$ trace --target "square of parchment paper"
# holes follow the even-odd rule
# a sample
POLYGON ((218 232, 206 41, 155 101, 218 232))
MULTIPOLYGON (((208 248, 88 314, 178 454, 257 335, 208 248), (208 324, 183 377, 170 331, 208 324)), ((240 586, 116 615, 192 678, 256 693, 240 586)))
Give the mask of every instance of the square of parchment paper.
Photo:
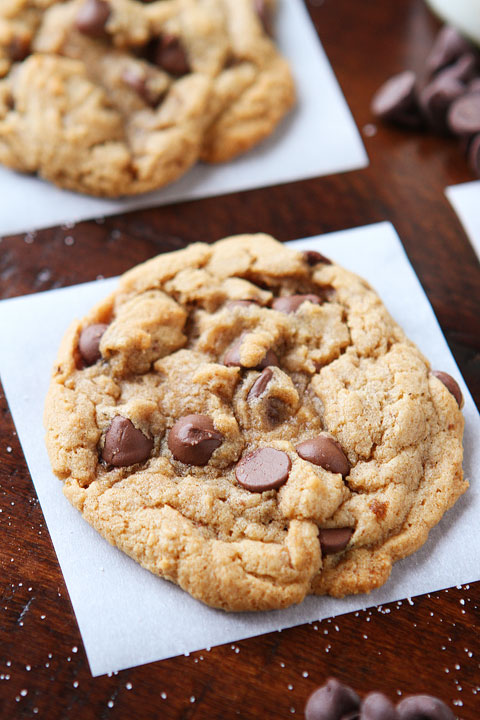
POLYGON ((0 348, 0 374, 17 430, 66 582, 93 675, 97 675, 335 615, 479 579, 480 531, 480 494, 477 481, 480 464, 480 418, 448 348, 429 303, 390 223, 379 224, 295 242, 299 248, 314 248, 366 278, 379 293, 390 312, 436 367, 458 378, 465 398, 465 473, 472 486, 431 533, 427 543, 418 553, 396 564, 388 584, 367 596, 353 596, 341 600, 327 597, 309 597, 300 605, 284 610, 257 613, 229 614, 203 605, 172 584, 149 573, 98 535, 63 496, 61 482, 53 476, 45 448, 42 418, 44 400, 61 337, 74 317, 79 317, 115 287, 116 279, 87 284, 0 302, 1 343, 0 348))

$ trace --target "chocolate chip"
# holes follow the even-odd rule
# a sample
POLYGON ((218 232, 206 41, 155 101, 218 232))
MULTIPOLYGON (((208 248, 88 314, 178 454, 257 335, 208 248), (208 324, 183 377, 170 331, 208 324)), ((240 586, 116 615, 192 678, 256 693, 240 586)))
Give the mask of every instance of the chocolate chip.
POLYGON ((480 77, 477 77, 470 81, 468 88, 469 92, 480 92, 480 77))
POLYGON ((174 458, 186 464, 198 466, 203 466, 208 463, 213 453, 222 443, 223 435, 215 429, 212 419, 208 415, 192 414, 183 417, 176 422, 170 431, 168 437, 168 446, 174 458))
POLYGON ((435 77, 421 92, 419 98, 421 108, 430 127, 435 131, 441 133, 448 133, 447 114, 452 103, 463 94, 465 93, 465 86, 459 81, 449 75, 442 73, 435 77))
POLYGON ((294 295, 276 298, 272 302, 272 309, 289 314, 294 312, 305 302, 309 302, 315 304, 321 304, 322 300, 318 295, 310 294, 302 295, 294 295))
POLYGON ((235 307, 247 307, 253 305, 258 305, 258 301, 251 299, 239 299, 235 300, 231 300, 227 302, 225 307, 229 309, 231 309, 235 307))
POLYGON ((278 488, 286 482, 291 468, 291 461, 289 457, 285 452, 268 447, 256 450, 244 457, 238 464, 235 472, 237 480, 242 487, 252 492, 262 492, 278 488))
POLYGON ((359 720, 399 720, 399 717, 394 705, 388 697, 379 692, 374 692, 367 695, 363 700, 359 720))
POLYGON ((478 59, 471 51, 459 57, 454 63, 443 70, 438 76, 451 78, 460 82, 466 85, 475 78, 478 70, 478 59))
POLYGON ((161 93, 152 93, 148 88, 146 75, 134 68, 125 68, 122 74, 122 81, 137 93, 139 97, 152 107, 156 107, 161 99, 162 95, 161 93))
POLYGON ((80 354, 85 363, 90 366, 97 362, 101 357, 101 355, 99 347, 101 339, 108 326, 109 325, 99 323, 88 326, 82 330, 81 334, 80 334, 78 346, 80 354))
POLYGON ((317 251, 312 250, 308 250, 303 252, 303 256, 305 260, 309 266, 313 266, 317 264, 322 264, 331 265, 332 261, 328 258, 322 254, 317 251))
POLYGON ((105 462, 116 467, 122 467, 144 462, 151 454, 153 447, 153 440, 147 437, 138 429, 133 424, 130 420, 120 416, 116 416, 113 420, 105 436, 105 441, 102 453, 102 457, 105 462))
POLYGON ((184 49, 178 37, 166 34, 160 37, 156 43, 153 56, 153 60, 157 65, 170 74, 178 77, 190 73, 191 69, 184 49))
POLYGON ((476 134, 472 139, 469 145, 468 150, 468 158, 470 166, 475 174, 480 178, 480 134, 476 134))
POLYGON ((343 528, 319 529, 319 539, 323 555, 333 554, 342 551, 347 545, 354 531, 352 528, 345 527, 343 528))
POLYGON ((305 720, 343 720, 344 717, 359 711, 360 705, 360 697, 349 687, 344 685, 334 678, 330 678, 325 685, 313 692, 307 701, 305 709, 305 720))
POLYGON ((256 369, 260 370, 266 368, 270 366, 274 366, 278 367, 280 363, 277 355, 273 350, 269 349, 266 353, 264 357, 260 362, 256 369))
POLYGON ((445 386, 449 392, 453 395, 460 409, 463 405, 463 398, 462 393, 458 384, 454 378, 448 374, 442 371, 432 371, 432 375, 439 379, 445 386))
POLYGON ((322 467, 328 471, 335 473, 340 473, 344 477, 350 472, 350 465, 348 460, 339 443, 326 435, 319 435, 303 442, 296 446, 296 451, 301 458, 322 467))
POLYGON ((76 16, 75 23, 77 30, 84 34, 94 37, 102 37, 105 33, 105 27, 110 15, 111 10, 109 3, 105 0, 85 0, 76 16))
MULTIPOLYGON (((235 342, 225 354, 223 360, 223 364, 228 367, 247 367, 241 364, 240 351, 244 338, 243 336, 235 342)), ((254 369, 261 370, 269 366, 279 366, 279 360, 276 354, 273 350, 269 349, 259 364, 254 368, 249 369, 254 369)))
POLYGON ((455 715, 442 701, 434 697, 427 695, 417 695, 404 698, 397 706, 397 711, 399 720, 455 720, 455 715))
POLYGON ((472 46, 456 29, 451 26, 444 26, 440 31, 437 36, 433 46, 425 62, 426 68, 429 74, 434 74, 446 66, 454 62, 464 53, 471 52, 472 46))
POLYGON ((258 16, 262 24, 264 30, 269 36, 273 36, 273 21, 272 16, 271 9, 266 0, 254 0, 255 9, 258 16))
POLYGON ((273 376, 273 371, 268 367, 266 367, 261 374, 254 383, 251 388, 247 395, 247 399, 250 400, 257 398, 264 392, 270 381, 273 376))
POLYGON ((14 62, 18 62, 24 60, 28 55, 30 51, 30 42, 27 38, 23 37, 14 37, 10 42, 7 50, 9 58, 14 62))
POLYGON ((455 100, 451 106, 448 113, 448 125, 451 131, 458 135, 471 135, 480 133, 480 92, 469 92, 455 100))
POLYGON ((404 71, 392 77, 383 84, 375 94, 372 100, 371 109, 374 115, 379 118, 385 120, 404 126, 411 127, 416 127, 421 125, 422 121, 418 106, 416 88, 417 80, 415 74, 411 71, 404 71))

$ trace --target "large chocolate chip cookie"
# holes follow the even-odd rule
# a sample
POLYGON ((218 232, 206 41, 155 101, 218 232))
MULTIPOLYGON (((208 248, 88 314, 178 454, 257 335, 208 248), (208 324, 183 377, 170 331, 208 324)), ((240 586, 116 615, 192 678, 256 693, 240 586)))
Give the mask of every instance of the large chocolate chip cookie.
POLYGON ((204 603, 230 610, 255 610, 284 607, 299 602, 309 593, 341 595, 368 591, 386 582, 394 562, 421 547, 431 529, 468 486, 462 475, 462 397, 455 380, 445 373, 431 371, 428 362, 403 333, 366 282, 314 252, 298 253, 263 235, 231 237, 211 245, 196 244, 175 253, 161 255, 124 274, 116 291, 70 328, 62 343, 46 403, 47 445, 55 474, 64 481, 65 495, 103 536, 155 573, 175 582, 204 603))

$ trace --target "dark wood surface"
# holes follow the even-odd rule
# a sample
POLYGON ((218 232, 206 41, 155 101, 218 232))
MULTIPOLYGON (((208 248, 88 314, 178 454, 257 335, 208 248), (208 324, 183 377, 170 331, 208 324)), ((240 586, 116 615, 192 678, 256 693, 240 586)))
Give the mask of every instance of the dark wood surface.
MULTIPOLYGON (((480 583, 284 631, 98 678, 91 677, 74 615, 4 396, 0 390, 0 594, 0 718, 97 719, 112 718, 272 719, 302 717, 306 697, 330 675, 335 675, 361 692, 379 689, 396 698, 402 693, 426 692, 442 697, 463 720, 480 718, 480 583)), ((435 311, 451 349, 478 406, 480 398, 480 268, 475 255, 444 194, 445 186, 473 179, 455 140, 378 127, 375 136, 363 135, 371 163, 366 170, 163 208, 140 211, 96 222, 82 222, 72 229, 54 228, 26 236, 4 238, 0 244, 0 289, 4 298, 114 275, 155 254, 201 240, 211 241, 233 233, 263 230, 283 240, 385 220, 392 220, 435 311)), ((438 26, 420 0, 328 0, 307 4, 359 128, 373 122, 368 106, 372 93, 388 75, 407 67, 419 68, 438 26)))

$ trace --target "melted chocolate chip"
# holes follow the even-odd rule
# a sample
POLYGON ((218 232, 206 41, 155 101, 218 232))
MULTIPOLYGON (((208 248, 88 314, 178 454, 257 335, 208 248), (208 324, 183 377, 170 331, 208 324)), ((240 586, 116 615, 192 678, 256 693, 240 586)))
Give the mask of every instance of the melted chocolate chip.
POLYGON ((339 443, 335 440, 325 435, 320 435, 311 439, 305 441, 296 446, 297 453, 303 459, 320 466, 329 471, 335 473, 340 473, 344 477, 350 472, 350 464, 339 443))
POLYGON ((305 708, 305 720, 342 720, 346 717, 355 717, 355 713, 359 712, 360 704, 360 698, 352 689, 344 685, 334 678, 330 678, 325 685, 316 690, 310 695, 305 708))
POLYGON ((123 81, 141 97, 146 100, 147 91, 146 84, 146 78, 144 74, 135 70, 131 68, 125 68, 121 76, 123 81))
POLYGON ((319 539, 323 555, 333 554, 342 551, 347 545, 354 531, 352 528, 344 528, 319 529, 319 539))
POLYGON ((177 421, 170 431, 168 437, 168 446, 174 458, 186 464, 198 466, 203 466, 208 463, 213 453, 222 443, 223 435, 215 429, 212 419, 208 415, 192 414, 183 417, 177 421))
POLYGON ((322 264, 331 265, 332 261, 328 258, 322 254, 317 251, 311 250, 303 251, 303 255, 305 260, 309 266, 313 266, 317 264, 322 264))
POLYGON ((138 429, 133 424, 130 420, 121 416, 116 416, 109 427, 105 436, 105 443, 102 453, 102 457, 105 462, 116 467, 123 467, 143 462, 149 458, 153 448, 153 440, 147 437, 138 429))
POLYGON ((271 9, 266 0, 254 0, 255 9, 260 20, 262 24, 264 30, 269 36, 273 36, 273 23, 271 9))
POLYGON ((254 383, 251 388, 247 396, 247 400, 252 400, 259 397, 265 390, 273 376, 273 371, 268 367, 266 367, 261 374, 254 383))
POLYGON ((289 314, 294 312, 305 302, 309 302, 315 304, 321 304, 322 300, 318 295, 311 294, 300 295, 294 295, 276 298, 272 302, 272 309, 289 314))
POLYGON ((78 13, 75 20, 75 25, 78 31, 89 36, 96 37, 102 37, 105 33, 105 27, 110 15, 111 10, 109 3, 105 0, 85 0, 78 13))
MULTIPOLYGON (((242 337, 236 341, 224 355, 223 364, 228 367, 247 367, 242 365, 240 357, 240 350, 244 338, 242 337)), ((279 366, 279 360, 276 354, 273 350, 269 349, 259 364, 254 368, 249 369, 254 369, 261 370, 269 366, 279 366)))
POLYGON ((363 700, 361 707, 360 720, 399 720, 399 716, 394 705, 389 698, 382 693, 378 692, 374 692, 367 695, 363 700))
POLYGON ((404 71, 392 77, 383 84, 375 94, 372 100, 371 108, 374 115, 379 118, 407 127, 417 127, 421 125, 422 121, 418 106, 416 90, 417 79, 414 73, 410 71, 404 71))
POLYGON ((397 706, 397 711, 399 720, 455 720, 455 715, 442 701, 434 697, 426 695, 417 695, 404 698, 397 706))
POLYGON ((18 62, 24 60, 28 55, 30 51, 30 42, 27 38, 23 37, 14 37, 10 42, 7 49, 8 54, 10 58, 13 62, 18 62))
POLYGON ((88 326, 82 330, 81 334, 80 334, 78 346, 80 354, 86 365, 92 365, 98 361, 101 357, 101 355, 99 347, 101 339, 106 330, 108 325, 99 323, 88 326))
POLYGON ((235 300, 231 300, 227 302, 225 308, 232 309, 236 307, 247 307, 253 305, 259 305, 258 301, 251 299, 239 299, 235 300))
POLYGON ((178 77, 188 74, 191 70, 185 51, 178 37, 166 34, 160 37, 157 41, 153 55, 153 60, 157 65, 170 74, 178 77))
POLYGON ((447 389, 454 397, 457 402, 458 406, 461 408, 463 404, 463 398, 462 393, 458 384, 454 378, 448 374, 442 371, 432 371, 432 375, 433 375, 443 383, 447 389))
POLYGON ((274 449, 266 446, 266 448, 261 448, 245 456, 238 464, 235 472, 237 480, 242 487, 252 492, 262 492, 278 488, 286 482, 291 468, 291 461, 289 457, 285 452, 274 449))

